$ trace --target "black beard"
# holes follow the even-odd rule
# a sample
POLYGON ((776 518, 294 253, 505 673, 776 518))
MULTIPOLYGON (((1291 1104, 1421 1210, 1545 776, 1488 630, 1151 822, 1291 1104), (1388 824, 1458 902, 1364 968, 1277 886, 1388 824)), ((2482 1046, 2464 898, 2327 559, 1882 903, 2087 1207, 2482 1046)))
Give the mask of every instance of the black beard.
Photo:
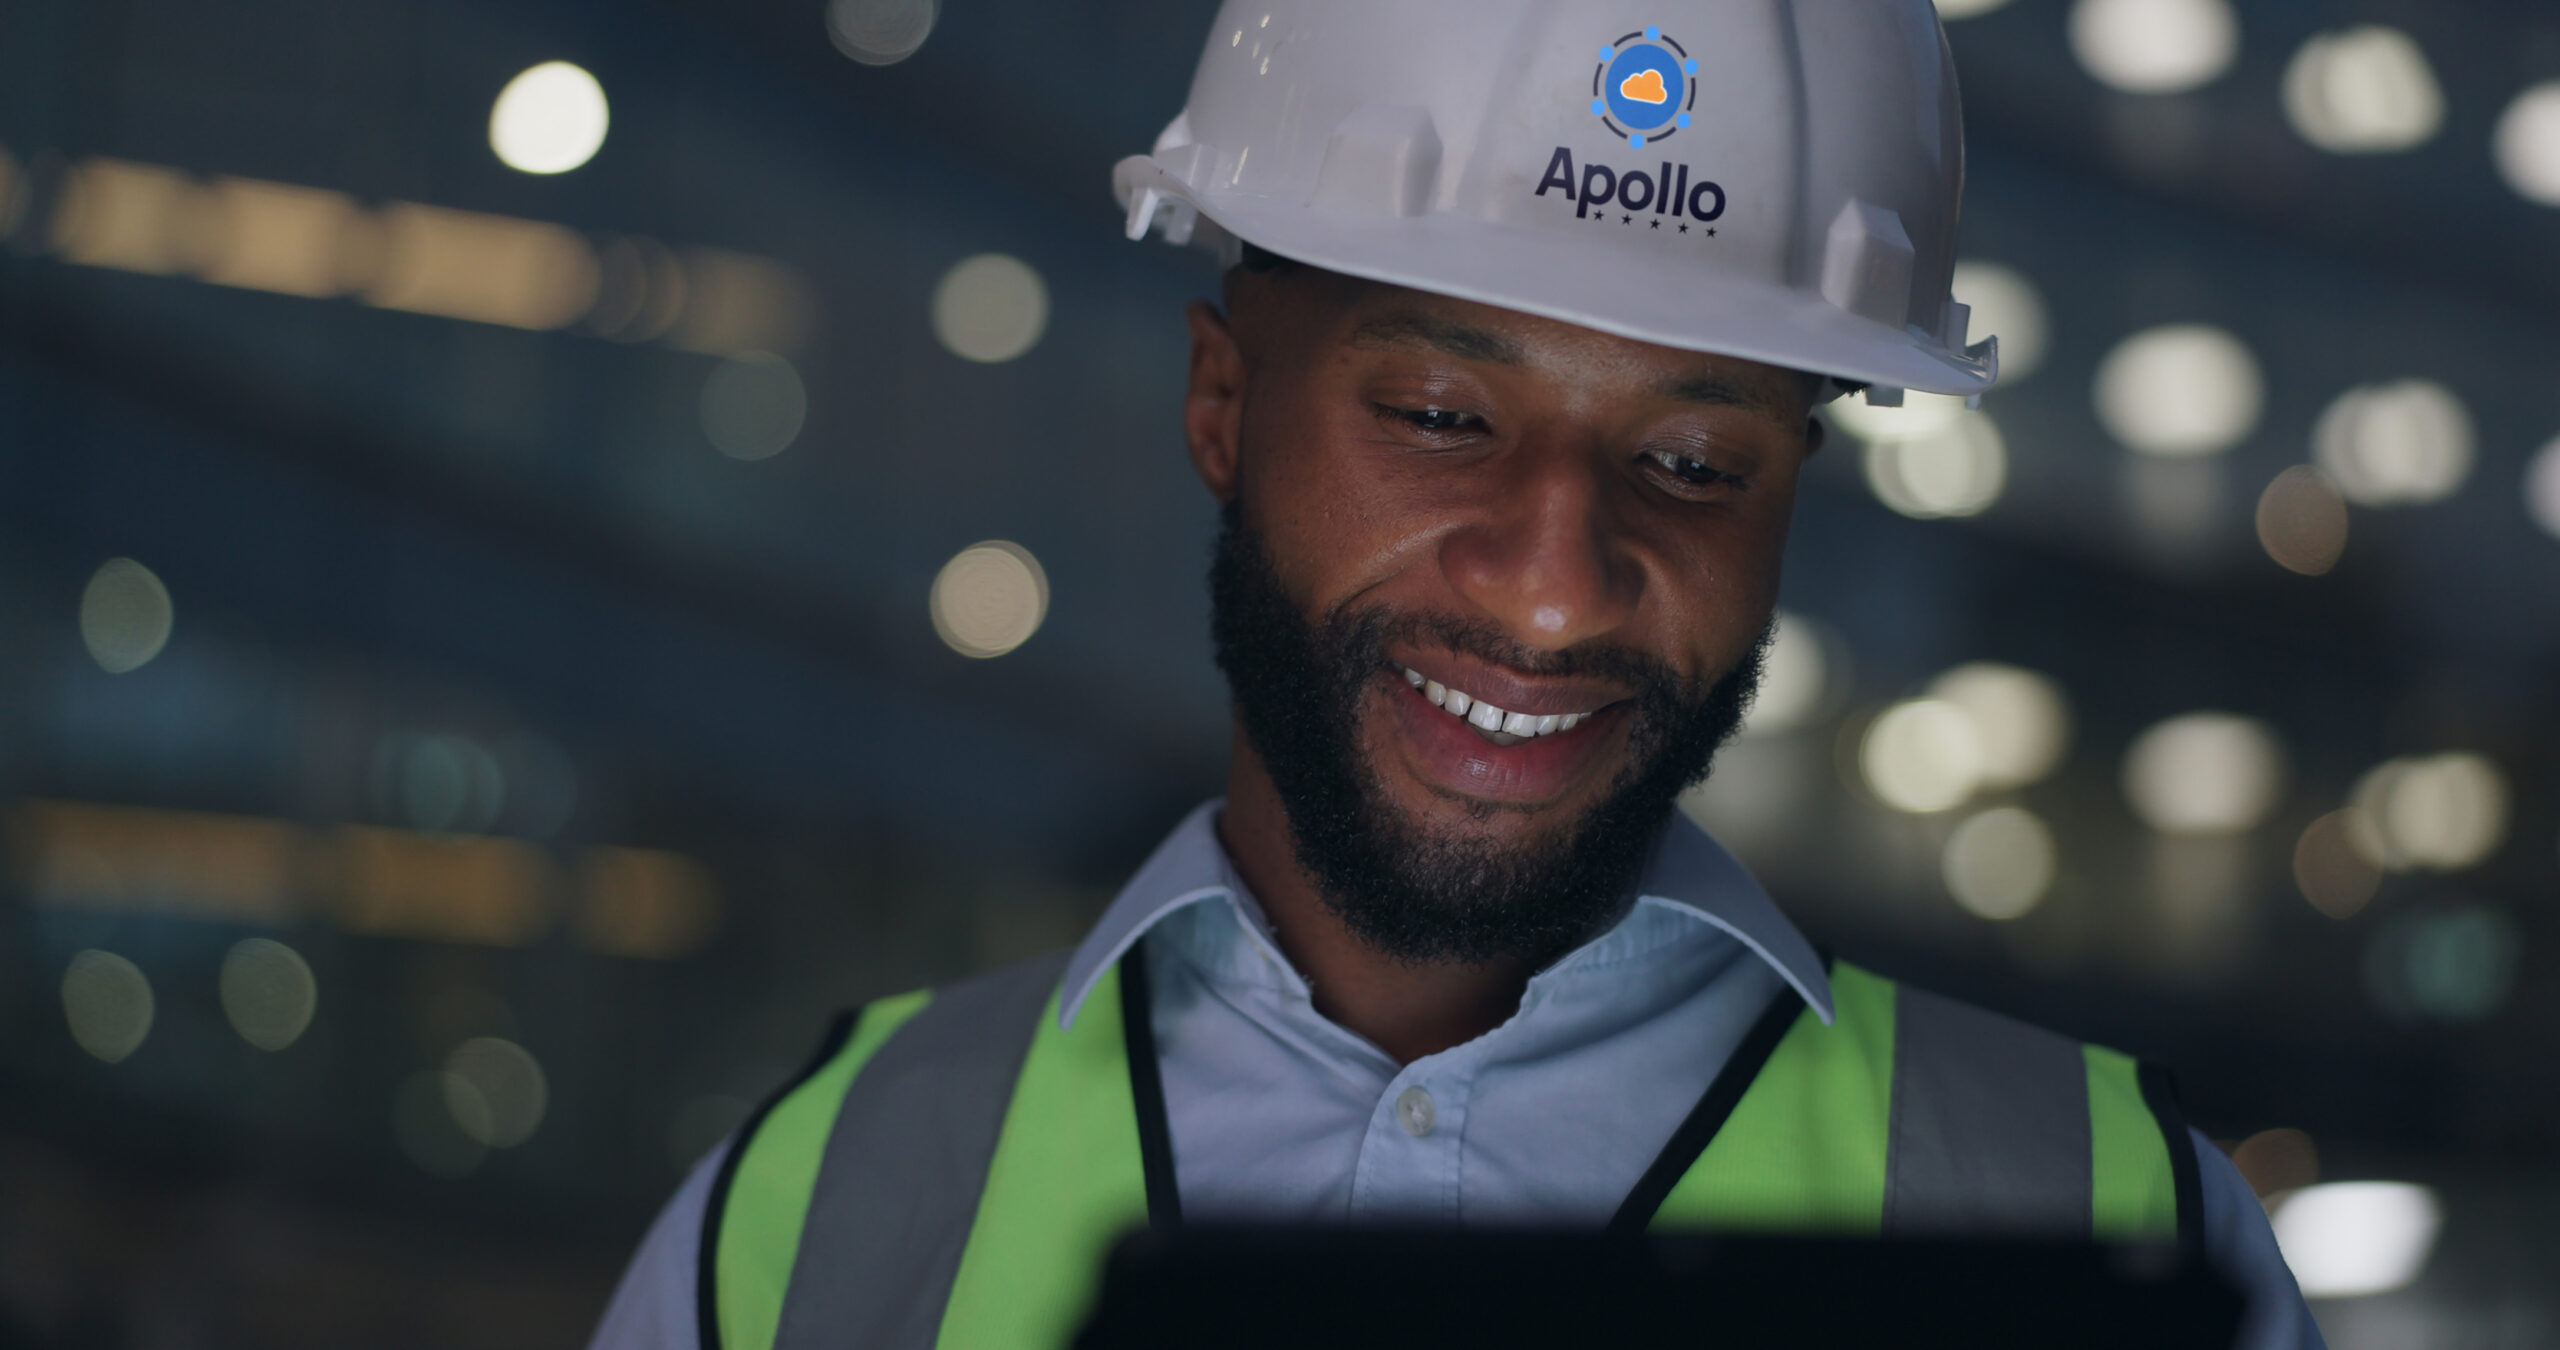
MULTIPOLYGON (((1711 683, 1683 677, 1650 655, 1617 646, 1541 653, 1514 641, 1490 623, 1368 609, 1335 611, 1311 623, 1285 592, 1259 537, 1229 504, 1210 573, 1216 660, 1230 682, 1238 719, 1275 785, 1290 824, 1295 853, 1329 907, 1363 943, 1401 962, 1483 964, 1510 958, 1543 965, 1598 933, 1622 912, 1678 795, 1707 774, 1713 754, 1737 728, 1759 680, 1769 630, 1736 667, 1711 683), (1384 651, 1391 640, 1440 647, 1532 674, 1600 676, 1633 688, 1629 762, 1600 802, 1570 827, 1508 847, 1435 833, 1390 802, 1360 743, 1361 710, 1382 678, 1402 678, 1384 651)), ((1480 821, 1500 815, 1504 808, 1482 803, 1471 812, 1480 821)))

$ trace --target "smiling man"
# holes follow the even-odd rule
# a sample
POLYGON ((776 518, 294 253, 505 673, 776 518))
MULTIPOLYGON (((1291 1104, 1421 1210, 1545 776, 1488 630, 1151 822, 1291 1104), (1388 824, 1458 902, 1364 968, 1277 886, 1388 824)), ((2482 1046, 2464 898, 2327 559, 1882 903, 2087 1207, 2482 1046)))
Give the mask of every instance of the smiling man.
POLYGON ((1183 116, 1115 174, 1132 234, 1214 246, 1225 261, 1222 304, 1192 306, 1185 438, 1223 522, 1211 570, 1214 650, 1235 698, 1229 788, 1172 832, 1076 951, 870 1006, 838 1030, 809 1071, 696 1170, 650 1235, 596 1338, 601 1348, 1062 1345, 1091 1299, 1102 1252, 1130 1227, 1200 1218, 1871 1235, 1992 1235, 2188 1245, 2249 1291, 2248 1350, 2319 1345, 2255 1200, 2223 1157, 2180 1122, 2164 1077, 2127 1059, 1822 958, 1743 868, 1673 808, 1748 707, 1769 633, 1794 495, 1830 397, 1981 392, 1997 370, 1948 292, 1962 152, 1951 65, 1926 0, 1663 0, 1643 27, 1592 0, 1259 0, 1220 12, 1183 116))

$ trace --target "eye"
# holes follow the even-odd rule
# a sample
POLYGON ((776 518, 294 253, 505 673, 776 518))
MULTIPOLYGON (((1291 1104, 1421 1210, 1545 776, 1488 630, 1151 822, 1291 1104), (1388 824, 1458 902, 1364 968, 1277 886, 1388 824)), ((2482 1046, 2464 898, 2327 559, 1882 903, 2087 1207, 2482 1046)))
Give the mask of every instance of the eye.
POLYGON ((1646 457, 1659 465, 1683 484, 1699 487, 1724 485, 1743 486, 1745 481, 1739 476, 1718 469, 1697 456, 1675 449, 1658 449, 1644 452, 1646 457))
POLYGON ((1481 430, 1484 420, 1477 414, 1442 408, 1403 408, 1380 404, 1376 409, 1382 417, 1398 422, 1411 429, 1437 436, 1451 436, 1481 430))

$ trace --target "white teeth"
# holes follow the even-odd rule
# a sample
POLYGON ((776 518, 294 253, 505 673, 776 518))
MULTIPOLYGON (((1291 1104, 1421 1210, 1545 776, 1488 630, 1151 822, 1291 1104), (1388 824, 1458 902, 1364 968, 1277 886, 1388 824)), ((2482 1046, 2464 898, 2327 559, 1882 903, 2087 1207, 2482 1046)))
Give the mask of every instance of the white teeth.
POLYGON ((1462 691, 1444 685, 1411 668, 1399 668, 1405 679, 1433 704, 1489 734, 1524 739, 1570 730, 1594 714, 1588 713, 1538 715, 1512 712, 1478 700, 1462 691))

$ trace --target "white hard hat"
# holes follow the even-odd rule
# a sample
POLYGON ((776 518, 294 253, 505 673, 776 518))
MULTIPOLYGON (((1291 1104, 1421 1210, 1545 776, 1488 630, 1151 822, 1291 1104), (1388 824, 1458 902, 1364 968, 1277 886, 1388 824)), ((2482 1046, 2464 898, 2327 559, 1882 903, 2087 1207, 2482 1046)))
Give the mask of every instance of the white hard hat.
POLYGON ((1622 0, 1226 0, 1182 110, 1147 154, 1122 159, 1113 173, 1133 240, 1155 228, 1176 244, 1199 240, 1235 256, 1237 240, 1321 268, 1555 318, 1630 338, 1817 372, 1894 403, 1903 389, 1979 395, 1997 376, 1996 345, 1965 346, 1968 312, 1949 295, 1962 179, 1961 119, 1953 65, 1929 0, 1651 0, 1636 24, 1622 0))

